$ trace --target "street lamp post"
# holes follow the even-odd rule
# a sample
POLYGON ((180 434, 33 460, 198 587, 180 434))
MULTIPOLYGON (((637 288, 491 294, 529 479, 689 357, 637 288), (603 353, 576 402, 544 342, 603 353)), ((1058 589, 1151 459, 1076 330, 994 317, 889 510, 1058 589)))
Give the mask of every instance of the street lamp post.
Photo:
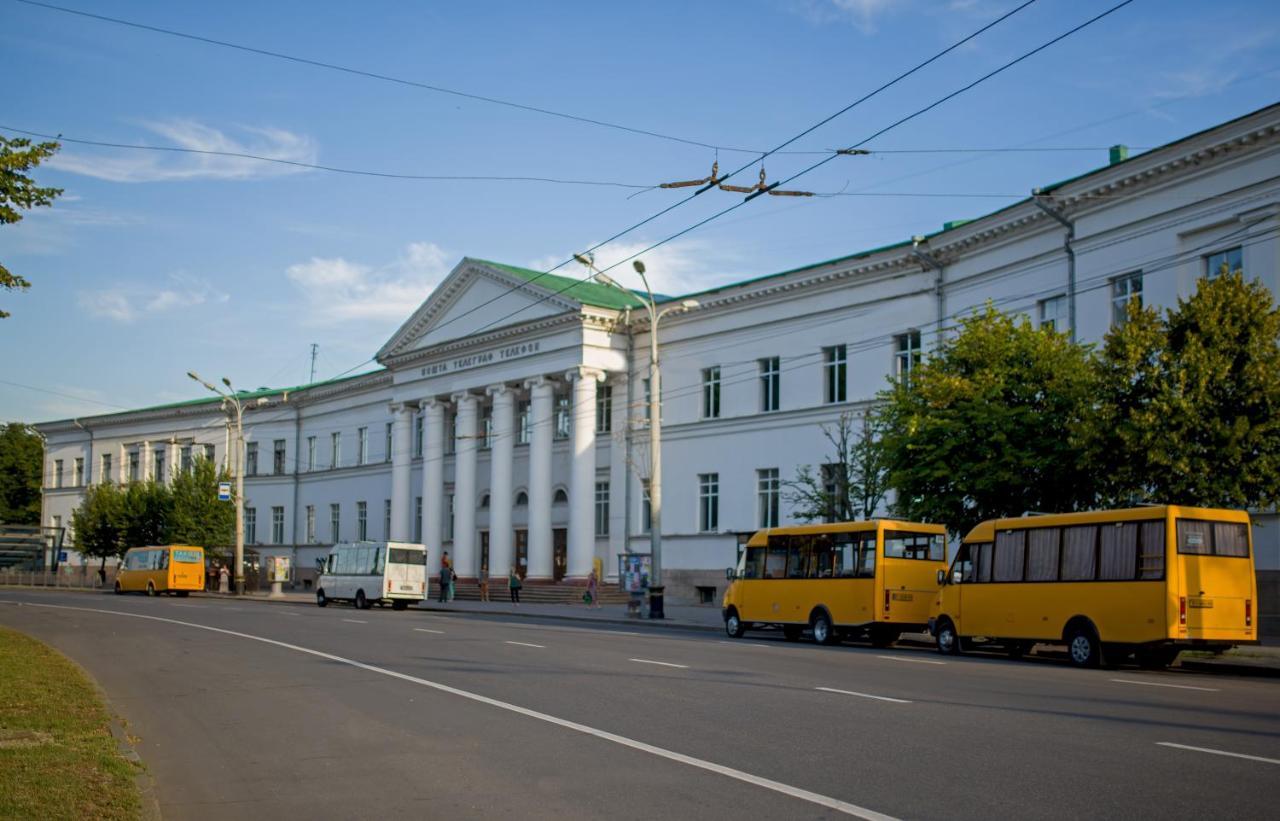
MULTIPOLYGON (((227 388, 226 392, 204 380, 194 372, 188 372, 188 376, 221 397, 224 410, 233 408, 235 413, 236 448, 234 461, 230 461, 235 482, 235 548, 233 564, 234 578, 234 588, 237 595, 243 595, 245 591, 244 564, 244 518, 243 467, 244 449, 243 416, 244 407, 228 379, 224 377, 222 381, 227 388)), ((261 396, 254 405, 264 405, 267 400, 261 396)))
MULTIPOLYGON (((661 417, 660 413, 661 381, 658 338, 659 321, 669 313, 697 308, 699 304, 696 299, 686 299, 659 310, 651 288, 648 283, 644 263, 637 258, 632 263, 645 288, 646 298, 641 300, 649 317, 650 336, 649 391, 648 409, 649 413, 650 448, 649 483, 651 568, 650 579, 650 618, 664 618, 664 603, 662 578, 661 545, 662 478, 661 451, 661 417)), ((639 295, 620 284, 595 267, 593 258, 588 254, 575 254, 573 258, 593 272, 594 279, 634 297, 639 295)))

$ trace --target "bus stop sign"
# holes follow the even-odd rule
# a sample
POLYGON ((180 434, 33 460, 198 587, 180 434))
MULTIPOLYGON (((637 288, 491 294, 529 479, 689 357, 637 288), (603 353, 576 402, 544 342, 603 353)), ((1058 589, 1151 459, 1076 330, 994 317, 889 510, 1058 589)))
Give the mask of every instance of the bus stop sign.
POLYGON ((218 482, 218 501, 231 501, 231 482, 218 482))

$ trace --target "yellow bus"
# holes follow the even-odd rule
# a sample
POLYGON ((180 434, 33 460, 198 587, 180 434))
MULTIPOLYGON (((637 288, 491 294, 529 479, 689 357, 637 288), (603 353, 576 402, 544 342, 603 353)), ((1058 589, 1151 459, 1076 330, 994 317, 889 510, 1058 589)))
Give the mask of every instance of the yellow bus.
POLYGON ((1257 592, 1248 513, 1240 511, 1170 506, 1136 508, 991 520, 977 525, 963 540, 934 603, 929 625, 940 653, 949 654, 984 644, 998 645, 1017 658, 1038 642, 1066 643, 1071 663, 1083 667, 1118 664, 1134 655, 1141 666, 1157 668, 1173 663, 1181 649, 1195 647, 1219 652, 1235 645, 1258 643, 1254 614, 1257 592))
POLYGON ((892 644, 904 630, 924 630, 937 586, 937 574, 945 569, 945 528, 940 525, 881 520, 784 527, 758 531, 748 541, 736 567, 726 571, 730 584, 721 602, 727 635, 739 639, 747 629, 779 625, 788 640, 797 641, 807 627, 818 644, 833 644, 844 638, 865 637, 878 647, 892 644))
POLYGON ((202 590, 205 582, 205 556, 203 547, 183 545, 131 547, 125 555, 116 576, 114 588, 115 593, 140 592, 153 596, 166 592, 185 597, 193 590, 202 590))

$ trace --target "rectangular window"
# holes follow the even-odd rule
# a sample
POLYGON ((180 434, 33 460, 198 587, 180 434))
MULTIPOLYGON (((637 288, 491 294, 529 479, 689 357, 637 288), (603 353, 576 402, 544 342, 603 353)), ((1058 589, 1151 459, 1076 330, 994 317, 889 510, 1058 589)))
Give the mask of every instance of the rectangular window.
POLYGON ((778 579, 785 578, 788 553, 788 546, 785 539, 775 538, 770 538, 765 558, 764 579, 778 579))
POLYGON ((571 397, 566 394, 558 394, 555 396, 554 411, 555 427, 554 438, 560 440, 570 438, 572 420, 571 397))
POLYGON ((713 366, 702 370, 702 418, 707 419, 720 418, 721 374, 721 370, 719 366, 713 366))
POLYGON ((100 482, 109 483, 113 482, 112 469, 112 454, 101 454, 101 469, 100 482))
POLYGON ((249 507, 245 507, 243 511, 243 526, 244 533, 243 538, 245 543, 252 544, 256 543, 256 508, 249 507))
POLYGON ((1138 308, 1142 308, 1142 274, 1140 271, 1127 274, 1111 279, 1110 286, 1112 313, 1112 326, 1117 326, 1123 324, 1127 317, 1127 311, 1129 302, 1135 302, 1138 308))
POLYGON ((919 331, 911 331, 895 336, 895 377, 900 380, 910 380, 911 374, 921 361, 921 335, 919 331))
POLYGON ((156 483, 164 483, 166 479, 166 473, 165 469, 166 461, 166 451, 163 449, 156 449, 153 454, 154 464, 153 478, 156 483))
POLYGON ((366 541, 368 538, 368 514, 366 501, 357 501, 357 541, 366 541))
POLYGON ((414 449, 413 453, 415 457, 422 457, 423 453, 424 433, 424 414, 420 412, 415 415, 414 449))
POLYGON ((1061 528, 1037 528, 1030 531, 1028 542, 1026 576, 1026 581, 1056 581, 1058 577, 1061 534, 1061 528))
POLYGON ((757 469, 758 497, 758 527, 767 528, 777 527, 779 523, 780 493, 780 480, 779 469, 775 468, 757 469))
POLYGON ((1183 554, 1229 556, 1247 558, 1249 554, 1247 526, 1243 524, 1220 522, 1212 522, 1184 519, 1178 519, 1176 525, 1177 551, 1183 554))
POLYGON ((191 473, 193 462, 192 446, 187 446, 182 446, 180 450, 180 469, 183 474, 191 473))
POLYGON ((703 532, 711 532, 718 530, 719 492, 719 477, 718 473, 699 474, 699 530, 703 532))
POLYGON ((443 449, 446 454, 452 454, 456 452, 457 422, 456 414, 448 414, 445 426, 446 434, 443 441, 443 449))
POLYGON ((1097 535, 1098 528, 1094 525, 1064 527, 1062 536, 1061 581, 1093 580, 1096 574, 1097 535))
POLYGON ((284 534, 284 508, 281 506, 272 506, 272 530, 271 543, 279 545, 284 543, 285 539, 284 534))
POLYGON ((53 488, 63 488, 63 479, 64 473, 63 460, 59 459, 54 461, 54 479, 53 488))
POLYGON ((273 473, 276 475, 282 475, 287 472, 286 465, 286 440, 282 439, 273 440, 273 473))
POLYGON ((79 487, 84 485, 84 457, 75 457, 73 465, 73 470, 74 486, 79 487))
POLYGON ((336 543, 340 541, 340 504, 332 503, 330 506, 330 520, 331 542, 336 543))
POLYGON ((649 479, 642 479, 641 513, 640 517, 641 533, 649 533, 652 525, 651 516, 650 483, 649 479))
POLYGON ((610 482, 596 482, 595 487, 595 533, 597 537, 607 536, 609 531, 610 482))
POLYGON ((1039 324, 1040 328, 1059 332, 1063 332, 1069 328, 1066 295, 1058 295, 1038 301, 1039 324))
POLYGON ((307 437, 307 453, 306 462, 308 471, 314 471, 316 467, 316 454, 317 448, 315 435, 307 437))
POLYGON ((1022 582, 1025 558, 1026 530, 1006 530, 996 534, 994 558, 992 568, 992 582, 1022 582))
POLYGON ((245 446, 246 450, 245 455, 245 476, 256 476, 258 473, 258 442, 248 442, 245 446))
POLYGON ((385 425, 384 462, 392 462, 393 437, 393 423, 388 421, 385 425))
POLYGON ((612 429, 612 385, 597 384, 596 416, 596 433, 610 433, 612 429))
POLYGON ((1104 524, 1100 529, 1099 580, 1132 580, 1137 578, 1138 544, 1139 524, 1134 522, 1104 524))
POLYGON ((492 406, 486 405, 481 412, 480 426, 482 435, 481 444, 481 449, 491 449, 493 445, 494 428, 493 421, 493 411, 492 406))
POLYGON ((384 505, 384 528, 383 532, 385 540, 391 540, 391 529, 392 507, 392 503, 390 499, 386 499, 384 505))
POLYGON ((216 455, 215 445, 211 444, 205 444, 203 450, 204 457, 207 461, 211 462, 215 461, 216 455))
POLYGON ((758 360, 761 392, 760 401, 760 411, 765 412, 772 412, 780 409, 780 357, 771 357, 758 360))
POLYGON ((1226 274, 1243 274, 1243 254, 1241 245, 1209 255, 1205 258, 1205 276, 1211 280, 1226 274))
POLYGON ((1160 580, 1164 578, 1166 544, 1165 535, 1165 524, 1163 520, 1145 522, 1141 523, 1140 544, 1140 551, 1138 559, 1138 577, 1142 580, 1160 580))
POLYGON ((415 510, 413 528, 413 538, 415 543, 422 543, 422 536, 423 532, 422 525, 422 521, 423 501, 421 496, 415 497, 415 510))
POLYGON ((364 465, 368 463, 368 427, 360 427, 357 431, 357 452, 356 465, 364 465))
POLYGON ((129 471, 128 475, 131 482, 136 482, 140 480, 140 451, 136 449, 129 452, 129 471))
POLYGON ((941 561, 945 560, 945 538, 940 534, 926 534, 886 531, 884 535, 884 557, 889 558, 941 561))
POLYGON ((330 469, 338 469, 341 465, 341 432, 333 432, 331 435, 331 450, 330 469))
MULTIPOLYGON (((642 380, 644 395, 644 419, 647 423, 651 417, 651 408, 650 406, 652 394, 650 380, 647 378, 642 380)), ((659 407, 660 416, 662 412, 662 394, 660 389, 660 394, 658 399, 659 407)))
POLYGON ((847 402, 847 348, 845 344, 831 347, 823 348, 824 392, 824 402, 828 404, 847 402))
POLYGON ((520 400, 518 403, 518 420, 517 424, 518 430, 518 444, 525 445, 529 444, 531 440, 531 402, 528 400, 520 400))
POLYGON ((993 543, 982 543, 973 546, 974 564, 976 568, 976 580, 979 582, 990 582, 992 574, 992 566, 993 543))
POLYGON ((847 477, 847 465, 840 463, 828 463, 821 465, 820 472, 827 508, 823 513, 823 519, 827 522, 845 521, 851 518, 851 513, 849 509, 849 499, 847 477))
POLYGON ((455 509, 455 498, 454 494, 448 494, 448 514, 446 526, 446 539, 451 540, 454 538, 455 509))
POLYGON ((307 505, 305 509, 305 540, 307 544, 314 544, 316 541, 316 530, 315 505, 307 505))

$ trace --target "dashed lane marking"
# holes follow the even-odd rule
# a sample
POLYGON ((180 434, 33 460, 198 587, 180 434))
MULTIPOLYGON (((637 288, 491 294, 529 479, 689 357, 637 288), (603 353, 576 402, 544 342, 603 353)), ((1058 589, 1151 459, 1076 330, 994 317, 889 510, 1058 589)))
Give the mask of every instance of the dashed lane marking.
POLYGON ((251 634, 174 619, 142 614, 63 605, 31 604, 30 606, 73 611, 89 612, 142 619, 188 627, 259 642, 394 678, 530 718, 661 758, 732 779, 869 821, 896 821, 893 817, 855 804, 630 738, 458 688, 325 652, 251 634))
POLYGON ((1167 742, 1155 742, 1159 746, 1203 753, 1249 760, 1271 764, 1280 765, 1280 759, 1275 759, 1233 752, 1167 742))
POLYGON ((877 658, 904 662, 929 664, 936 665, 945 665, 946 662, 934 660, 920 659, 906 657, 902 656, 878 655, 877 658))
POLYGON ((1220 692, 1219 688, 1214 688, 1185 685, 1166 683, 1119 679, 1112 678, 1112 682, 1146 686, 1170 688, 1198 691, 1211 692, 1220 692))
POLYGON ((415 631, 420 632, 443 635, 444 631, 425 628, 413 628, 415 631))
POLYGON ((521 646, 541 649, 545 649, 544 645, 535 644, 531 643, 515 641, 505 641, 506 644, 511 645, 521 646))
POLYGON ((367 624, 367 621, 352 619, 343 618, 342 621, 350 623, 363 624, 367 624))
POLYGON ((905 704, 914 703, 909 700, 901 699, 896 698, 840 689, 823 687, 817 687, 816 690, 831 693, 847 695, 876 700, 895 703, 901 703, 905 704))
POLYGON ((633 662, 649 664, 681 669, 688 669, 687 665, 651 660, 635 658, 628 659, 633 662))

